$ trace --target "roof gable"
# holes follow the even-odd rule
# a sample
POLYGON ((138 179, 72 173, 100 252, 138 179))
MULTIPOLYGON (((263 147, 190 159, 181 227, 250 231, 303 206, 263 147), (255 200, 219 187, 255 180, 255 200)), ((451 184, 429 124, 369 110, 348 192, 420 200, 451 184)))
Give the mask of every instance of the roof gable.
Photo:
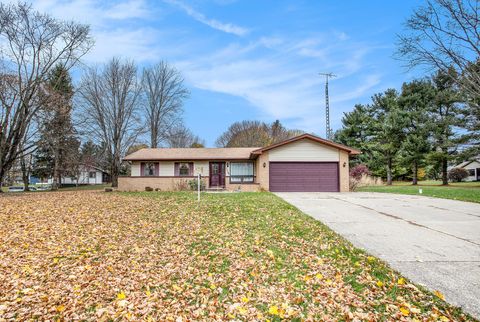
POLYGON ((352 155, 356 155, 361 153, 360 151, 338 143, 328 140, 309 134, 303 134, 293 138, 265 147, 256 150, 251 153, 254 154, 259 154, 294 142, 305 139, 311 140, 315 142, 347 152, 352 155))

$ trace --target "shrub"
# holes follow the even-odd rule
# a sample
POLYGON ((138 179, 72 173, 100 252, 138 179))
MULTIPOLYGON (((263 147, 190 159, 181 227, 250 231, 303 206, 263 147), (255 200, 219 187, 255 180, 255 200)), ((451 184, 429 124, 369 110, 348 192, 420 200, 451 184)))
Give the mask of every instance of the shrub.
MULTIPOLYGON (((188 181, 188 184, 191 190, 196 191, 198 190, 198 179, 193 179, 188 181)), ((204 181, 202 180, 200 180, 200 189, 201 191, 205 190, 205 188, 206 186, 204 181)))
POLYGON ((188 191, 189 189, 189 185, 187 181, 188 180, 181 180, 174 183, 174 191, 188 191))
POLYGON ((361 176, 367 176, 371 175, 371 173, 367 166, 364 164, 359 164, 350 169, 350 177, 354 178, 353 179, 359 180, 363 177, 361 176))
POLYGON ((153 188, 151 187, 147 187, 149 186, 145 187, 145 191, 153 191, 153 188))
POLYGON ((359 164, 351 169, 350 172, 349 185, 350 191, 356 191, 358 187, 365 186, 374 186, 383 184, 381 178, 373 177, 372 178, 371 173, 367 166, 363 164, 359 164))
POLYGON ((452 168, 448 173, 448 178, 450 181, 457 182, 461 182, 461 181, 469 176, 468 171, 462 168, 452 168))
POLYGON ((420 180, 424 180, 426 178, 427 174, 426 169, 424 168, 419 168, 417 174, 417 178, 420 182, 420 180))

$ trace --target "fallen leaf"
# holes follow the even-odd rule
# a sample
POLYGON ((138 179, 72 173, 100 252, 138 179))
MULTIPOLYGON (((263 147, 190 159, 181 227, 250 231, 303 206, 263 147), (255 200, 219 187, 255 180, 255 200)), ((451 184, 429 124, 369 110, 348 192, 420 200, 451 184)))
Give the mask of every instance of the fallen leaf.
POLYGON ((279 313, 278 308, 277 306, 270 306, 269 310, 269 314, 276 315, 280 314, 279 313))
POLYGON ((126 297, 125 293, 123 292, 121 292, 117 294, 117 299, 120 300, 124 300, 126 297))
POLYGON ((434 291, 434 295, 441 299, 441 300, 445 300, 445 297, 444 296, 440 291, 436 290, 434 291))

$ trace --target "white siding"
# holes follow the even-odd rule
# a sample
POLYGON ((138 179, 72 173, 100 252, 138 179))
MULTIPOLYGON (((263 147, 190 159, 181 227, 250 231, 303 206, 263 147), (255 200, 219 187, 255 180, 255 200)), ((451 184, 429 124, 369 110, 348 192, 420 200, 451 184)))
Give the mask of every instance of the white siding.
MULTIPOLYGON (((61 183, 64 184, 90 184, 92 185, 97 184, 101 184, 103 183, 103 179, 102 172, 97 170, 91 170, 96 172, 96 178, 89 178, 89 171, 81 171, 79 174, 78 181, 76 178, 72 179, 73 178, 68 176, 66 177, 62 177, 61 179, 61 183)), ((54 183, 52 178, 51 178, 46 181, 50 184, 54 183)))
POLYGON ((174 162, 166 161, 161 161, 163 162, 159 162, 159 176, 174 176, 174 162))
POLYGON ((476 161, 474 161, 463 168, 468 169, 473 169, 480 168, 480 163, 476 161))
POLYGON ((194 162, 194 175, 196 176, 199 174, 203 176, 208 176, 209 174, 209 162, 207 161, 196 161, 198 162, 194 162))
POLYGON ((140 162, 133 162, 131 166, 131 176, 139 176, 141 175, 140 170, 141 169, 140 162))
POLYGON ((338 149, 326 146, 307 139, 303 139, 295 142, 284 145, 269 151, 269 161, 322 161, 326 162, 331 161, 339 162, 339 153, 338 149))
POLYGON ((90 183, 95 184, 101 184, 103 183, 103 179, 102 172, 98 171, 96 171, 96 178, 94 178, 90 179, 90 183))
MULTIPOLYGON (((466 169, 468 172, 471 168, 472 170, 476 169, 480 169, 480 163, 476 161, 473 161, 473 162, 465 166, 464 169, 466 169)), ((476 178, 478 178, 474 175, 466 178, 465 181, 476 181, 476 178)), ((478 173, 480 170, 476 170, 476 174, 478 175, 478 173)))

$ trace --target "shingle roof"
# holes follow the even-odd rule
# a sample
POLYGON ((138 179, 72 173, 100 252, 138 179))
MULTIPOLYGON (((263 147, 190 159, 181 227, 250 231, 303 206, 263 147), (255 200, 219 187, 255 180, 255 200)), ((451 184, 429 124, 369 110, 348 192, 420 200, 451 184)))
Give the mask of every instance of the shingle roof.
POLYGON ((254 158, 263 152, 287 144, 303 139, 309 139, 319 143, 345 151, 352 155, 360 154, 360 151, 341 144, 336 143, 310 134, 303 134, 296 137, 265 147, 220 148, 145 148, 135 152, 125 157, 124 160, 129 161, 143 161, 166 160, 188 160, 192 161, 197 160, 238 160, 254 158))
POLYGON ((125 157, 124 160, 129 161, 138 161, 161 160, 233 160, 250 159, 251 152, 260 148, 256 147, 249 147, 247 148, 145 148, 135 152, 125 157))
POLYGON ((479 162, 480 164, 480 158, 476 158, 468 161, 465 161, 453 167, 458 168, 462 168, 474 162, 479 162))

